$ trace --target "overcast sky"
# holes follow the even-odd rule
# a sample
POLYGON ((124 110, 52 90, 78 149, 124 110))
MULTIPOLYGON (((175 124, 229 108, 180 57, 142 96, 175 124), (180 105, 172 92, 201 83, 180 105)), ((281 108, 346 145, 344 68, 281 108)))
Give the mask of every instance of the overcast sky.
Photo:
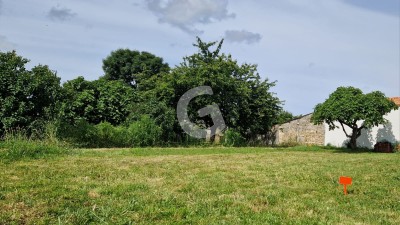
POLYGON ((49 65, 65 81, 81 75, 90 80, 96 79, 103 74, 102 67, 102 59, 118 48, 127 48, 150 52, 161 57, 173 67, 181 62, 183 56, 193 54, 196 50, 192 45, 198 35, 205 41, 215 41, 225 38, 222 51, 230 54, 241 63, 246 62, 258 65, 260 75, 272 81, 277 80, 277 85, 273 89, 281 100, 285 100, 285 109, 297 115, 311 112, 316 104, 322 102, 339 86, 354 86, 360 88, 365 92, 380 90, 388 96, 400 96, 400 0, 201 0, 138 0, 134 1, 110 0, 0 0, 0 48, 2 52, 14 49, 21 55, 31 60, 30 66, 41 64, 49 65))

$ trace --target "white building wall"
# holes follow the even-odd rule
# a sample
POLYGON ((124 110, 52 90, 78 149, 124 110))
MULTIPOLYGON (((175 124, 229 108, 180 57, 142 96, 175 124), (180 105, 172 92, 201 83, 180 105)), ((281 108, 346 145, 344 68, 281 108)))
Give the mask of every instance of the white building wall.
MULTIPOLYGON (((384 118, 388 120, 388 124, 376 126, 368 130, 364 129, 363 128, 361 136, 357 140, 357 146, 362 147, 373 148, 375 143, 385 139, 392 143, 396 142, 400 142, 400 110, 394 110, 387 114, 384 118)), ((339 127, 334 130, 329 130, 329 126, 325 123, 325 145, 331 144, 331 145, 339 147, 345 147, 345 144, 348 140, 341 127, 340 123, 335 123, 335 125, 339 127)), ((347 132, 351 135, 351 130, 346 126, 345 127, 347 132)))

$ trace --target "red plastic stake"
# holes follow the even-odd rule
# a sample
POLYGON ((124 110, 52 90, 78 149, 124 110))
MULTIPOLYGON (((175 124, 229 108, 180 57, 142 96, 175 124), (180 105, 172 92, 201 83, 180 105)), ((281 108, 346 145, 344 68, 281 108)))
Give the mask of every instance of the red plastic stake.
POLYGON ((343 185, 344 185, 344 194, 347 195, 347 185, 351 185, 352 183, 352 179, 351 177, 347 177, 341 176, 339 179, 339 183, 343 185))

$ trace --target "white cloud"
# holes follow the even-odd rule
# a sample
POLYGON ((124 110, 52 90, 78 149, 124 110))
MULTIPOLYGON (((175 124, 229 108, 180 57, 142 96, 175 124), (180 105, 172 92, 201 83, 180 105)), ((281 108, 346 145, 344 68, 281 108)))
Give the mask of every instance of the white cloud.
POLYGON ((225 40, 227 40, 229 42, 237 42, 241 43, 244 42, 248 44, 251 44, 256 43, 260 41, 262 37, 261 35, 257 33, 253 33, 245 30, 228 30, 226 31, 225 32, 225 40))
POLYGON ((77 15, 71 11, 71 9, 65 8, 64 8, 52 7, 48 13, 47 17, 54 21, 65 21, 70 19, 77 15))
POLYGON ((179 28, 187 33, 196 34, 202 33, 202 31, 197 29, 195 26, 199 24, 206 24, 226 19, 235 17, 235 14, 231 13, 228 13, 227 7, 228 5, 228 0, 171 0, 167 1, 159 0, 149 0, 147 3, 148 8, 154 13, 158 16, 160 22, 167 23, 171 25, 179 28))
POLYGON ((9 51, 14 50, 16 46, 13 43, 9 42, 5 36, 1 36, 0 34, 0 51, 9 51))

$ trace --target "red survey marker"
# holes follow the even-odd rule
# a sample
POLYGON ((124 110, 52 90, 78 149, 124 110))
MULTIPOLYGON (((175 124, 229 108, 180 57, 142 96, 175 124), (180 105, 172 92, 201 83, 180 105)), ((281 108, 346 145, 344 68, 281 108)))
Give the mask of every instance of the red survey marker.
POLYGON ((339 183, 343 185, 344 185, 344 194, 347 195, 347 185, 351 185, 352 183, 352 179, 351 177, 347 177, 341 176, 339 179, 339 183))

